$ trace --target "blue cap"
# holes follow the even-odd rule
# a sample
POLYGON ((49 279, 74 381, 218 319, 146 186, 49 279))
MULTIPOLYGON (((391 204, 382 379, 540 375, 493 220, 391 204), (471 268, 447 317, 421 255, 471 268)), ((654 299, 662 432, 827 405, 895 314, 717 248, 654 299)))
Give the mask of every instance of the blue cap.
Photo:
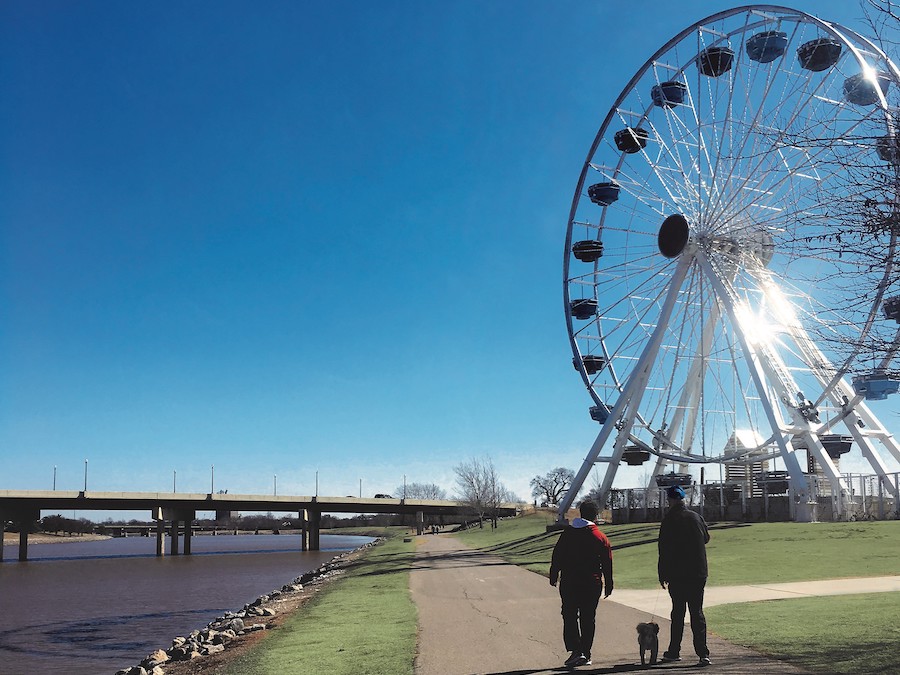
POLYGON ((666 491, 667 497, 681 500, 685 498, 686 494, 682 487, 676 485, 669 487, 666 491))

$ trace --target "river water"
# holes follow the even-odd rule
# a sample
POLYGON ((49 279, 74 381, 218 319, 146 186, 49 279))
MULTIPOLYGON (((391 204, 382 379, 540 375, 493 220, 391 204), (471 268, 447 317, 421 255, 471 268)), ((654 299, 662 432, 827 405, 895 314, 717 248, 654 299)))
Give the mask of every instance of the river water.
POLYGON ((155 557, 155 537, 130 537, 91 542, 30 545, 28 562, 6 560, 0 566, 0 675, 29 675, 33 673, 64 673, 68 675, 98 675, 134 665, 155 649, 171 647, 171 639, 201 627, 227 610, 236 610, 257 597, 278 588, 335 556, 339 552, 357 548, 372 539, 365 537, 321 535, 321 551, 300 552, 300 535, 193 536, 191 556, 155 557))

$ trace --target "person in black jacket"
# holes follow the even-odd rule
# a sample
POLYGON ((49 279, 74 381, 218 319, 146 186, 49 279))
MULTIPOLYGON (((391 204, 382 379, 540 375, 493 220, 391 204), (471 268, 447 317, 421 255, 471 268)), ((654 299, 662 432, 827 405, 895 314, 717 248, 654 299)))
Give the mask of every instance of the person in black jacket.
POLYGON ((586 500, 579 505, 580 516, 562 531, 553 551, 550 570, 550 585, 557 586, 558 581, 562 607, 564 645, 572 653, 564 664, 569 667, 591 665, 591 650, 595 632, 595 617, 597 606, 605 585, 605 598, 613 592, 612 557, 610 542, 595 523, 598 513, 596 502, 586 500))
POLYGON ((674 486, 667 489, 669 508, 660 526, 658 544, 659 555, 658 570, 660 585, 667 589, 672 600, 670 643, 662 658, 662 662, 681 661, 680 650, 683 633, 686 608, 689 609, 694 649, 700 660, 698 666, 709 666, 710 662, 706 636, 706 622, 703 610, 704 591, 708 573, 708 567, 705 547, 710 538, 706 523, 700 515, 686 508, 683 501, 686 493, 680 486, 674 486))

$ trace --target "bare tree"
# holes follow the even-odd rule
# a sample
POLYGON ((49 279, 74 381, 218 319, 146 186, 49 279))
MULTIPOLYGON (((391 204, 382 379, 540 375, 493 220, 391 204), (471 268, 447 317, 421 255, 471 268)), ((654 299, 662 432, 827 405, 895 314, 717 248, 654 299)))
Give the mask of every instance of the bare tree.
POLYGON ((871 35, 883 50, 896 62, 895 58, 900 39, 900 4, 892 0, 861 0, 860 4, 863 12, 863 20, 871 28, 871 35))
POLYGON ((482 528, 485 517, 490 516, 495 526, 500 506, 514 496, 510 492, 499 479, 495 466, 490 458, 479 459, 474 458, 453 468, 456 474, 457 492, 457 498, 471 507, 478 516, 482 528))
POLYGON ((562 496, 568 489, 574 480, 574 471, 570 469, 562 467, 558 467, 543 475, 538 475, 531 479, 530 484, 532 488, 532 495, 535 499, 550 505, 558 504, 562 496))
POLYGON ((397 487, 394 494, 402 495, 406 499, 443 500, 447 498, 447 494, 444 489, 433 483, 417 483, 413 482, 397 487))

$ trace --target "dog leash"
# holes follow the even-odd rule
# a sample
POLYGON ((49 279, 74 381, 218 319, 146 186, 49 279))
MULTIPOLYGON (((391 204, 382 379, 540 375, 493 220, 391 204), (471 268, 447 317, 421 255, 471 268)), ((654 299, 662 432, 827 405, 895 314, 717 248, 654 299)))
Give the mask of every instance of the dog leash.
POLYGON ((650 618, 650 622, 657 616, 656 612, 658 605, 659 596, 661 592, 662 588, 661 586, 657 587, 657 592, 654 603, 652 612, 650 618))

